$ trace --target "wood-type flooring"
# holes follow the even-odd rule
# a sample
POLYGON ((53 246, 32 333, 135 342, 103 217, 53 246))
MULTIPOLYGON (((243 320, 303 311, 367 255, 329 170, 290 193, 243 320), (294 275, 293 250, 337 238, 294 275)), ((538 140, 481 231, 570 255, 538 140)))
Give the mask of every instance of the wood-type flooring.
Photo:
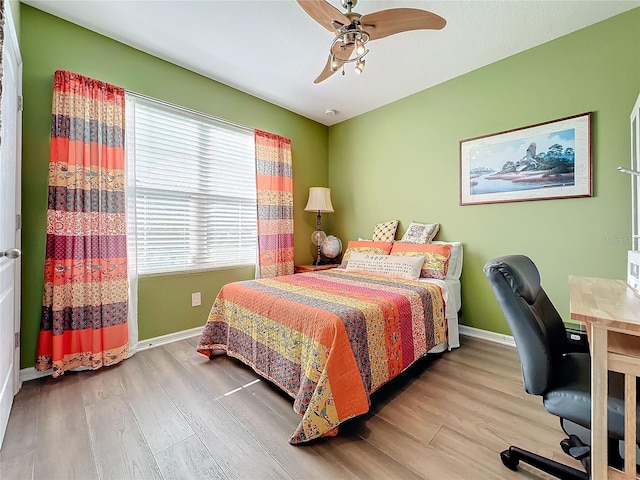
POLYGON ((516 473, 503 466, 498 453, 513 444, 574 466, 578 465, 558 447, 563 435, 557 418, 545 412, 540 398, 524 393, 517 353, 514 348, 463 336, 460 349, 424 359, 372 396, 371 412, 342 424, 339 435, 296 447, 286 442, 300 420, 292 408, 292 400, 241 363, 222 355, 210 360, 195 353, 196 337, 143 351, 118 365, 97 370, 66 374, 59 379, 44 378, 27 382, 16 397, 0 455, 0 476, 1 480, 184 479, 415 479, 438 480, 545 479, 549 477, 523 464, 516 473))

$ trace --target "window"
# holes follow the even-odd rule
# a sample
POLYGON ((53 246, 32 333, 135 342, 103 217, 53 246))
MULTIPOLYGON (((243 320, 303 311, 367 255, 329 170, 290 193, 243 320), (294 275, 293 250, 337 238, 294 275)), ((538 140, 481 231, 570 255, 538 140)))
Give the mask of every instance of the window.
POLYGON ((254 134, 252 130, 229 124, 206 115, 133 94, 126 93, 126 145, 128 182, 127 189, 129 222, 135 226, 135 249, 139 274, 169 273, 256 264, 257 236, 254 134))

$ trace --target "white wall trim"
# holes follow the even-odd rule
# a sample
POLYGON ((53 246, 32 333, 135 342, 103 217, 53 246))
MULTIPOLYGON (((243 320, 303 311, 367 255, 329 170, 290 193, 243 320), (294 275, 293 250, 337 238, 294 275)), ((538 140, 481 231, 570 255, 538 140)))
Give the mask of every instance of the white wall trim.
POLYGON ((459 325, 459 334, 477 338, 513 347, 517 346, 516 345, 513 336, 501 334, 464 325, 459 325))
MULTIPOLYGON (((136 346, 135 352, 138 352, 196 336, 200 335, 204 327, 203 326, 172 333, 139 341, 136 346)), ((39 371, 32 367, 20 369, 19 377, 20 385, 24 382, 52 375, 51 374, 51 370, 39 371)))
MULTIPOLYGON (((142 351, 174 342, 193 337, 201 334, 203 327, 197 327, 139 341, 136 347, 136 351, 142 351)), ((515 342, 512 336, 501 334, 463 325, 459 325, 459 334, 477 338, 505 345, 515 347, 515 342)), ((20 370, 20 383, 51 375, 51 370, 41 371, 37 371, 34 367, 26 368, 20 370)))
POLYGON ((170 343, 193 337, 201 334, 203 330, 204 326, 201 326, 190 329, 172 333, 152 338, 139 341, 136 348, 137 352, 164 345, 170 343))
POLYGON ((51 375, 51 370, 39 371, 34 368, 36 367, 30 367, 26 368, 20 369, 19 376, 20 385, 25 382, 44 377, 51 375))

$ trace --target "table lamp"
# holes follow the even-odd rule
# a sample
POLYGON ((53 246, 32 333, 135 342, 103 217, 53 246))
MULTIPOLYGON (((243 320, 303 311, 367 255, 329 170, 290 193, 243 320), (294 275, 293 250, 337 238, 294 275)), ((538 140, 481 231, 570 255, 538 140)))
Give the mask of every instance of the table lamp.
POLYGON ((321 265, 321 246, 326 240, 326 234, 321 229, 321 213, 330 213, 334 212, 330 196, 330 189, 325 187, 310 187, 308 202, 305 208, 305 211, 313 211, 317 212, 316 229, 311 236, 312 242, 317 248, 317 257, 313 264, 316 265, 321 265))

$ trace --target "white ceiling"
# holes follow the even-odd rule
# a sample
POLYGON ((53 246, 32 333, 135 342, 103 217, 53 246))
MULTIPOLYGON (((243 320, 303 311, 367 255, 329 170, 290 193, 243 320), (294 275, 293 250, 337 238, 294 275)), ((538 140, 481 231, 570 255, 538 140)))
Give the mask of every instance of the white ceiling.
MULTIPOLYGON (((410 31, 370 42, 364 74, 357 76, 348 64, 344 77, 339 72, 317 86, 313 81, 324 67, 333 36, 304 12, 295 0, 21 0, 27 4, 158 57, 327 125, 331 125, 374 109, 501 59, 639 6, 640 0, 433 0, 360 0, 354 10, 363 14, 390 8, 407 7, 429 10, 445 18, 448 23, 443 30, 410 31), (324 114, 329 108, 338 111, 333 117, 324 114)), ((328 1, 343 12, 339 0, 328 1)))

